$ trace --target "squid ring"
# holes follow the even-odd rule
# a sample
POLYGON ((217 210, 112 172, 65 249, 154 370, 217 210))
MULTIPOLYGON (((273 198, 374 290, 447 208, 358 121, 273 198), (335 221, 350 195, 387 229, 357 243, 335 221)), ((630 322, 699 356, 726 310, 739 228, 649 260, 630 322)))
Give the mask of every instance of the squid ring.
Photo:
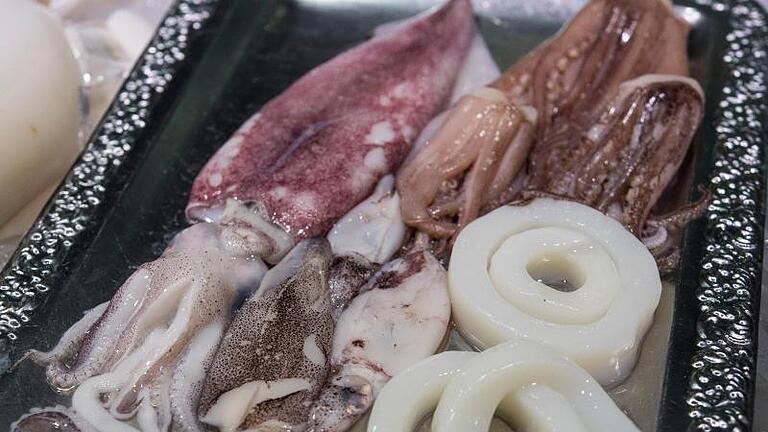
POLYGON ((368 422, 367 432, 409 432, 414 430, 420 421, 436 407, 443 391, 451 379, 461 371, 462 366, 478 354, 474 352, 462 351, 449 351, 434 355, 420 362, 395 376, 382 390, 377 398, 368 422))
POLYGON ((638 431, 635 425, 623 414, 600 386, 582 369, 553 351, 532 342, 522 341, 511 341, 481 353, 451 351, 435 355, 398 374, 383 388, 374 405, 368 424, 367 432, 412 432, 427 414, 437 406, 431 429, 436 432, 471 431, 487 431, 495 412, 517 430, 638 431))
POLYGON ((442 432, 486 432, 496 411, 516 430, 628 431, 638 431, 637 427, 617 406, 597 382, 584 370, 555 352, 536 343, 525 341, 510 341, 480 353, 466 363, 445 389, 433 417, 432 430, 442 432))
POLYGON ((522 206, 504 206, 471 223, 460 233, 454 246, 449 268, 449 286, 454 318, 461 333, 479 348, 487 348, 511 339, 532 340, 558 350, 585 369, 603 385, 619 383, 631 372, 644 335, 649 327, 661 294, 661 282, 654 259, 645 246, 615 220, 589 207, 573 202, 540 198, 522 206))

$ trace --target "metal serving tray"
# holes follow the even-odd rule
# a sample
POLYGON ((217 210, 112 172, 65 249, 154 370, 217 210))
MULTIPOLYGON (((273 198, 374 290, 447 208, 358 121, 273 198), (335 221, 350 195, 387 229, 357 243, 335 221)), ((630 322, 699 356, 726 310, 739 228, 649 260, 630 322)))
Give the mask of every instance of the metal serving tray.
MULTIPOLYGON (((179 0, 171 9, 75 165, 0 276, 0 372, 0 430, 33 407, 67 403, 67 397, 50 392, 40 368, 26 361, 10 371, 6 370, 26 349, 50 347, 87 309, 107 300, 137 266, 158 256, 170 238, 185 225, 183 211, 191 183, 199 169, 234 130, 256 110, 308 70, 367 37, 377 24, 411 15, 437 2, 424 0, 179 0)), ((611 392, 643 430, 748 430, 752 419, 764 216, 765 158, 763 146, 768 118, 765 75, 768 70, 768 30, 765 13, 753 0, 679 1, 677 9, 692 25, 689 47, 693 75, 703 84, 707 98, 705 119, 697 138, 683 195, 694 194, 696 184, 709 187, 715 197, 705 218, 690 225, 685 235, 681 270, 666 281, 667 299, 657 315, 667 314, 670 321, 648 339, 640 367, 656 364, 657 385, 625 384, 611 392)), ((572 0, 476 0, 480 28, 502 69, 552 34, 584 3, 572 0)))

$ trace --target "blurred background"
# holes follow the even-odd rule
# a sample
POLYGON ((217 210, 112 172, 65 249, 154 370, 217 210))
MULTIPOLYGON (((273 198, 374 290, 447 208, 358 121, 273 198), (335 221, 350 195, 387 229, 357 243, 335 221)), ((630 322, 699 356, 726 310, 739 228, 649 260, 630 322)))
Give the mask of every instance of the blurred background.
POLYGON ((2 0, 0 4, 0 63, 5 66, 0 74, 0 152, 0 268, 6 263, 22 236, 31 225, 79 153, 133 65, 142 52, 172 0, 2 0))

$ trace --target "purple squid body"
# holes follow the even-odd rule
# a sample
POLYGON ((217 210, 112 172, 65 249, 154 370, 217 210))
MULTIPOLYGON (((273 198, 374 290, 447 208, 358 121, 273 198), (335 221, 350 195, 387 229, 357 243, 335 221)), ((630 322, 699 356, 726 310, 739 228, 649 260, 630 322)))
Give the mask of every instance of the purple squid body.
MULTIPOLYGON (((195 180, 186 212, 191 220, 208 219, 231 198, 248 205, 262 218, 288 234, 292 244, 299 240, 324 234, 336 220, 371 193, 378 180, 399 166, 421 129, 444 107, 473 35, 472 9, 469 0, 451 0, 440 9, 412 20, 394 30, 380 34, 309 72, 248 120, 210 160, 195 180)), ((268 247, 266 255, 275 253, 268 247)))

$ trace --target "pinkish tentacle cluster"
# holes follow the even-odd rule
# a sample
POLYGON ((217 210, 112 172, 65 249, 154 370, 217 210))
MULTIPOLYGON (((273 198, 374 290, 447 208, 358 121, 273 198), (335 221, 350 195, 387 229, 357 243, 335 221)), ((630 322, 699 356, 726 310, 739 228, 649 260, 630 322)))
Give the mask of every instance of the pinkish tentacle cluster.
POLYGON ((496 200, 509 189, 516 174, 523 165, 531 143, 535 114, 529 107, 521 107, 497 90, 489 88, 482 88, 462 98, 448 113, 442 126, 426 145, 398 174, 398 190, 401 194, 403 219, 407 224, 436 238, 452 238, 458 231, 480 215, 482 209, 496 200))
MULTIPOLYGON (((688 28, 665 1, 593 0, 558 34, 509 69, 490 86, 504 94, 492 98, 487 88, 459 101, 422 151, 403 168, 398 179, 404 222, 435 240, 435 250, 451 248, 445 241, 477 216, 506 202, 540 196, 556 196, 590 205, 622 221, 638 238, 652 228, 646 223, 656 203, 679 169, 702 117, 703 94, 698 84, 689 78, 685 43, 688 28), (522 112, 537 112, 526 123, 522 112)), ((649 242, 650 249, 661 259, 673 246, 667 231, 657 230, 651 241, 665 244, 660 248, 649 242)))

